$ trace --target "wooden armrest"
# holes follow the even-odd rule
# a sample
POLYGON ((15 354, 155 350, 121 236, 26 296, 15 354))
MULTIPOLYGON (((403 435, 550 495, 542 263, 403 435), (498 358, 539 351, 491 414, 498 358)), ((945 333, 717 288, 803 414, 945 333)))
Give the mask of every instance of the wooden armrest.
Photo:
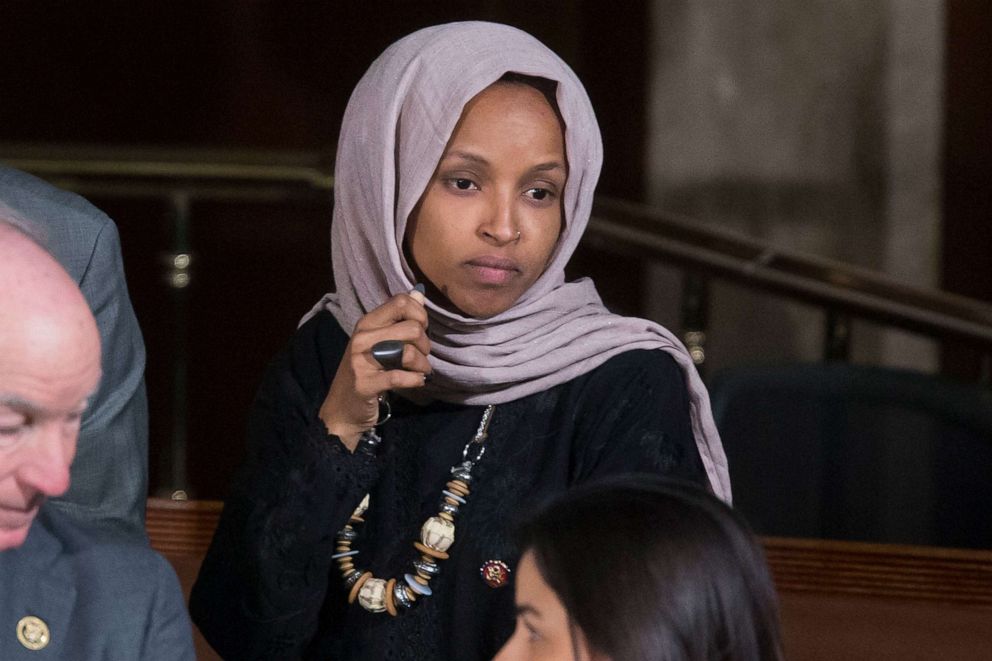
POLYGON ((146 528, 152 548, 164 554, 188 554, 202 556, 206 552, 216 528, 223 505, 221 501, 201 500, 176 501, 163 498, 148 498, 146 510, 146 528))

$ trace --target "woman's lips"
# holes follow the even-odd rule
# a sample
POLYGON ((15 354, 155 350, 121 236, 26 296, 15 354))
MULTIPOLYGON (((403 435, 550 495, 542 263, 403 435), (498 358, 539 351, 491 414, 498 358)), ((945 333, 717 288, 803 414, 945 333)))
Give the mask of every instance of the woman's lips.
POLYGON ((503 285, 518 274, 520 270, 518 265, 514 260, 510 259, 492 256, 483 256, 468 260, 466 264, 476 280, 485 285, 503 285))

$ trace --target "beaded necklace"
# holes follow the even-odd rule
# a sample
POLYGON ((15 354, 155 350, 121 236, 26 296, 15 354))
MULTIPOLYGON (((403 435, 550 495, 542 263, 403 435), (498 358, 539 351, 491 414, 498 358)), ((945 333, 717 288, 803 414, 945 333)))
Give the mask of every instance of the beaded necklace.
POLYGON ((414 573, 404 573, 402 580, 375 578, 370 571, 364 571, 355 567, 354 561, 359 552, 350 548, 359 535, 355 527, 364 522, 362 516, 369 506, 370 497, 367 493, 345 526, 336 534, 336 553, 331 557, 338 563, 348 594, 349 605, 357 600, 365 610, 375 613, 387 612, 393 616, 412 607, 418 598, 431 596, 430 580, 440 572, 439 562, 448 558, 448 551, 455 539, 454 518, 460 507, 466 504, 472 479, 471 471, 484 455, 488 429, 495 406, 490 404, 484 411, 478 428, 473 438, 465 445, 461 461, 450 468, 451 478, 443 491, 438 514, 427 519, 421 528, 420 540, 412 543, 421 556, 412 562, 414 573))

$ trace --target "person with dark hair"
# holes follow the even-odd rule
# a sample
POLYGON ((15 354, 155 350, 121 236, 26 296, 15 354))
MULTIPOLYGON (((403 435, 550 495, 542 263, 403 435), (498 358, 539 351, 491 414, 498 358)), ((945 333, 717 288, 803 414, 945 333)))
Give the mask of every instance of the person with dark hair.
POLYGON ((729 500, 727 468, 702 382, 681 342, 657 323, 610 314, 588 279, 565 283, 564 269, 589 219, 603 148, 588 95, 570 68, 536 39, 509 26, 469 21, 423 29, 393 44, 372 64, 349 100, 337 148, 331 249, 336 291, 319 302, 265 375, 249 423, 247 459, 236 480, 191 596, 191 613, 207 639, 225 658, 489 659, 510 635, 515 617, 508 577, 518 557, 510 532, 513 518, 543 498, 599 476, 649 470, 705 484, 729 500))
POLYGON ((521 527, 520 540, 523 551, 516 578, 517 628, 495 661, 548 661, 569 659, 595 661, 777 661, 783 658, 780 639, 777 599, 762 549, 740 514, 694 485, 642 474, 604 480, 574 489, 541 510, 521 527))

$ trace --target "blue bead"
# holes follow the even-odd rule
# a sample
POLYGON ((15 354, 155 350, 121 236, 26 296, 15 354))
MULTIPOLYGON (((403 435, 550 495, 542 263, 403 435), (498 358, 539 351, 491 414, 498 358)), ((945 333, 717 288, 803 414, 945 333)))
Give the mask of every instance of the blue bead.
POLYGON ((463 505, 466 504, 466 500, 458 495, 448 490, 442 490, 442 493, 446 496, 450 497, 458 502, 463 505))
POLYGON ((344 557, 353 556, 358 554, 360 552, 357 550, 349 550, 351 551, 342 552, 331 555, 331 559, 336 559, 344 557))
POLYGON ((404 578, 409 587, 414 591, 423 596, 432 596, 432 591, 429 586, 425 586, 416 581, 414 577, 410 574, 404 574, 404 578))

